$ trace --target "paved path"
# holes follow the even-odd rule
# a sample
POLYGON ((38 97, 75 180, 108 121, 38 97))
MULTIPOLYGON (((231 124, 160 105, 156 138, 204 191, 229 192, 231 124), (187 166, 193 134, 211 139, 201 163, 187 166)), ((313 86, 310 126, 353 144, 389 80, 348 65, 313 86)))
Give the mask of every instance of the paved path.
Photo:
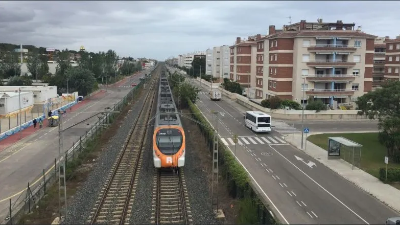
MULTIPOLYGON (((382 183, 380 180, 364 171, 357 168, 352 169, 352 165, 342 159, 334 160, 328 160, 327 151, 323 149, 309 141, 307 143, 306 150, 302 151, 304 152, 329 168, 338 174, 354 184, 360 188, 374 196, 381 201, 389 206, 395 210, 399 212, 399 215, 392 215, 395 216, 399 216, 400 214, 400 190, 397 189, 387 184, 382 183)), ((299 134, 293 134, 285 136, 285 140, 290 143, 297 148, 301 150, 301 133, 299 134)))
MULTIPOLYGON (((0 177, 0 222, 5 217, 10 197, 14 202, 26 187, 28 182, 35 180, 40 177, 43 170, 50 167, 54 164, 54 159, 59 156, 58 139, 58 127, 47 127, 45 126, 41 129, 30 127, 22 132, 24 138, 18 142, 10 143, 19 139, 19 134, 15 134, 8 139, 3 140, 4 145, 8 144, 8 147, 0 151, 0 166, 1 170, 0 177)), ((99 93, 86 99, 74 107, 72 112, 68 111, 63 122, 64 126, 77 123, 101 111, 104 111, 104 108, 112 106, 119 101, 130 91, 132 87, 126 88, 119 88, 119 85, 123 85, 130 86, 130 82, 139 82, 139 76, 137 75, 133 78, 128 78, 114 85, 110 85, 107 93, 103 90, 99 93)), ((95 117, 85 122, 65 131, 64 134, 64 151, 70 148, 74 142, 78 141, 79 137, 85 133, 99 119, 95 117)))

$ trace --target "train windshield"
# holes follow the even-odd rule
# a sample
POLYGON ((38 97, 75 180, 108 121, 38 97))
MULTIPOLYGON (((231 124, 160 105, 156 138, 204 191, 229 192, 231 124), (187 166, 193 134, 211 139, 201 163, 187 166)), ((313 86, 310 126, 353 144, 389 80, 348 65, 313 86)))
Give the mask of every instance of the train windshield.
POLYGON ((170 155, 174 154, 178 152, 182 145, 183 139, 182 133, 179 130, 175 129, 162 129, 157 133, 156 137, 156 141, 158 148, 163 154, 170 155))

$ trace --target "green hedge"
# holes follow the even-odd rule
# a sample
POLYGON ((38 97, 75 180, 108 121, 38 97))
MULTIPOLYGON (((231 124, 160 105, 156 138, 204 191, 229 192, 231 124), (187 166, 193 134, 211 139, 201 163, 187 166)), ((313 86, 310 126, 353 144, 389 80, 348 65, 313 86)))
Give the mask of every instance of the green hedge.
MULTIPOLYGON (((239 206, 240 208, 237 222, 240 224, 276 224, 277 222, 269 213, 269 211, 263 204, 250 185, 250 179, 245 169, 241 166, 227 147, 226 147, 219 138, 219 167, 221 172, 220 174, 227 180, 229 193, 232 197, 241 199, 239 206)), ((195 104, 188 100, 190 110, 191 110, 193 119, 199 122, 199 127, 210 147, 210 152, 212 152, 213 146, 214 131, 195 104)))
POLYGON ((399 182, 400 180, 400 168, 388 168, 387 171, 387 181, 386 178, 386 168, 380 168, 379 173, 379 178, 380 180, 386 182, 384 181, 391 182, 399 182))

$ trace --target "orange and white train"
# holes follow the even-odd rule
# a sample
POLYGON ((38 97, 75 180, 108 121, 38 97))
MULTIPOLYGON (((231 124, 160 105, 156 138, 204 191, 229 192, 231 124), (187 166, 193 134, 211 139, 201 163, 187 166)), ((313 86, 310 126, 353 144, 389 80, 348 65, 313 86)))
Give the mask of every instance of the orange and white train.
POLYGON ((185 153, 186 149, 185 140, 185 135, 178 112, 167 77, 164 66, 161 72, 159 86, 158 94, 157 111, 155 117, 153 140, 153 158, 155 168, 169 168, 173 169, 184 166, 185 162, 185 153))

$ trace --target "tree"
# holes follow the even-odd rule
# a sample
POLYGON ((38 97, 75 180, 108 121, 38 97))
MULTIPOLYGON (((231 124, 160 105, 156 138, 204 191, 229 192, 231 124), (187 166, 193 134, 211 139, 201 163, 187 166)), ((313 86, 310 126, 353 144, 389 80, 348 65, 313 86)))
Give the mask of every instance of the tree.
POLYGON ((17 53, 13 52, 7 52, 9 53, 5 53, 3 58, 2 65, 2 74, 3 78, 8 78, 12 76, 20 76, 21 72, 21 70, 19 62, 19 56, 17 53))
POLYGON ((30 86, 32 84, 32 80, 30 79, 26 76, 12 76, 11 78, 10 76, 8 83, 7 81, 7 86, 30 86))
MULTIPOLYGON (((175 73, 169 76, 169 82, 174 95, 176 98, 180 96, 181 104, 182 107, 185 108, 189 106, 188 101, 189 99, 192 103, 196 103, 200 89, 199 89, 192 85, 186 82, 185 83, 185 78, 184 76, 180 74, 175 72, 175 73)), ((176 99, 175 102, 177 103, 176 99)))
POLYGON ((282 107, 289 107, 290 109, 299 110, 301 109, 301 105, 298 102, 290 100, 283 100, 281 104, 282 107))
POLYGON ((34 53, 33 53, 29 55, 27 61, 27 68, 30 73, 31 73, 33 78, 37 80, 38 78, 37 74, 38 75, 41 65, 41 60, 40 60, 38 55, 34 53))
POLYGON ((278 96, 274 96, 268 99, 270 103, 270 108, 273 109, 279 109, 281 106, 282 101, 278 96))
POLYGON ((90 93, 95 89, 97 85, 96 80, 93 73, 89 70, 84 68, 78 67, 70 67, 66 72, 66 76, 70 78, 69 80, 70 84, 80 95, 84 95, 85 96, 90 93))
MULTIPOLYGON (((194 76, 196 77, 200 76, 200 73, 203 74, 205 74, 206 66, 206 60, 205 56, 203 57, 195 57, 192 62, 192 68, 190 69, 194 70, 194 76)), ((192 75, 192 73, 187 73, 190 75, 192 75)), ((191 72, 190 70, 189 72, 191 72)), ((204 75, 201 75, 202 76, 204 75)))
POLYGON ((229 79, 225 78, 224 79, 224 83, 222 84, 225 90, 230 91, 228 92, 236 93, 241 95, 243 93, 242 88, 239 83, 230 81, 229 79))
POLYGON ((327 106, 320 100, 319 99, 315 100, 314 99, 310 97, 308 100, 308 104, 307 104, 305 109, 308 110, 316 110, 316 112, 320 112, 322 110, 327 110, 327 106))
POLYGON ((378 119, 378 126, 381 131, 379 133, 379 140, 387 149, 387 154, 392 161, 399 163, 400 161, 400 81, 391 81, 384 84, 381 88, 363 95, 356 100, 359 110, 359 114, 368 116, 371 119, 378 119))
POLYGON ((57 62, 58 64, 56 70, 56 74, 60 75, 64 75, 67 70, 71 67, 70 62, 70 53, 67 49, 58 53, 57 58, 57 62))

